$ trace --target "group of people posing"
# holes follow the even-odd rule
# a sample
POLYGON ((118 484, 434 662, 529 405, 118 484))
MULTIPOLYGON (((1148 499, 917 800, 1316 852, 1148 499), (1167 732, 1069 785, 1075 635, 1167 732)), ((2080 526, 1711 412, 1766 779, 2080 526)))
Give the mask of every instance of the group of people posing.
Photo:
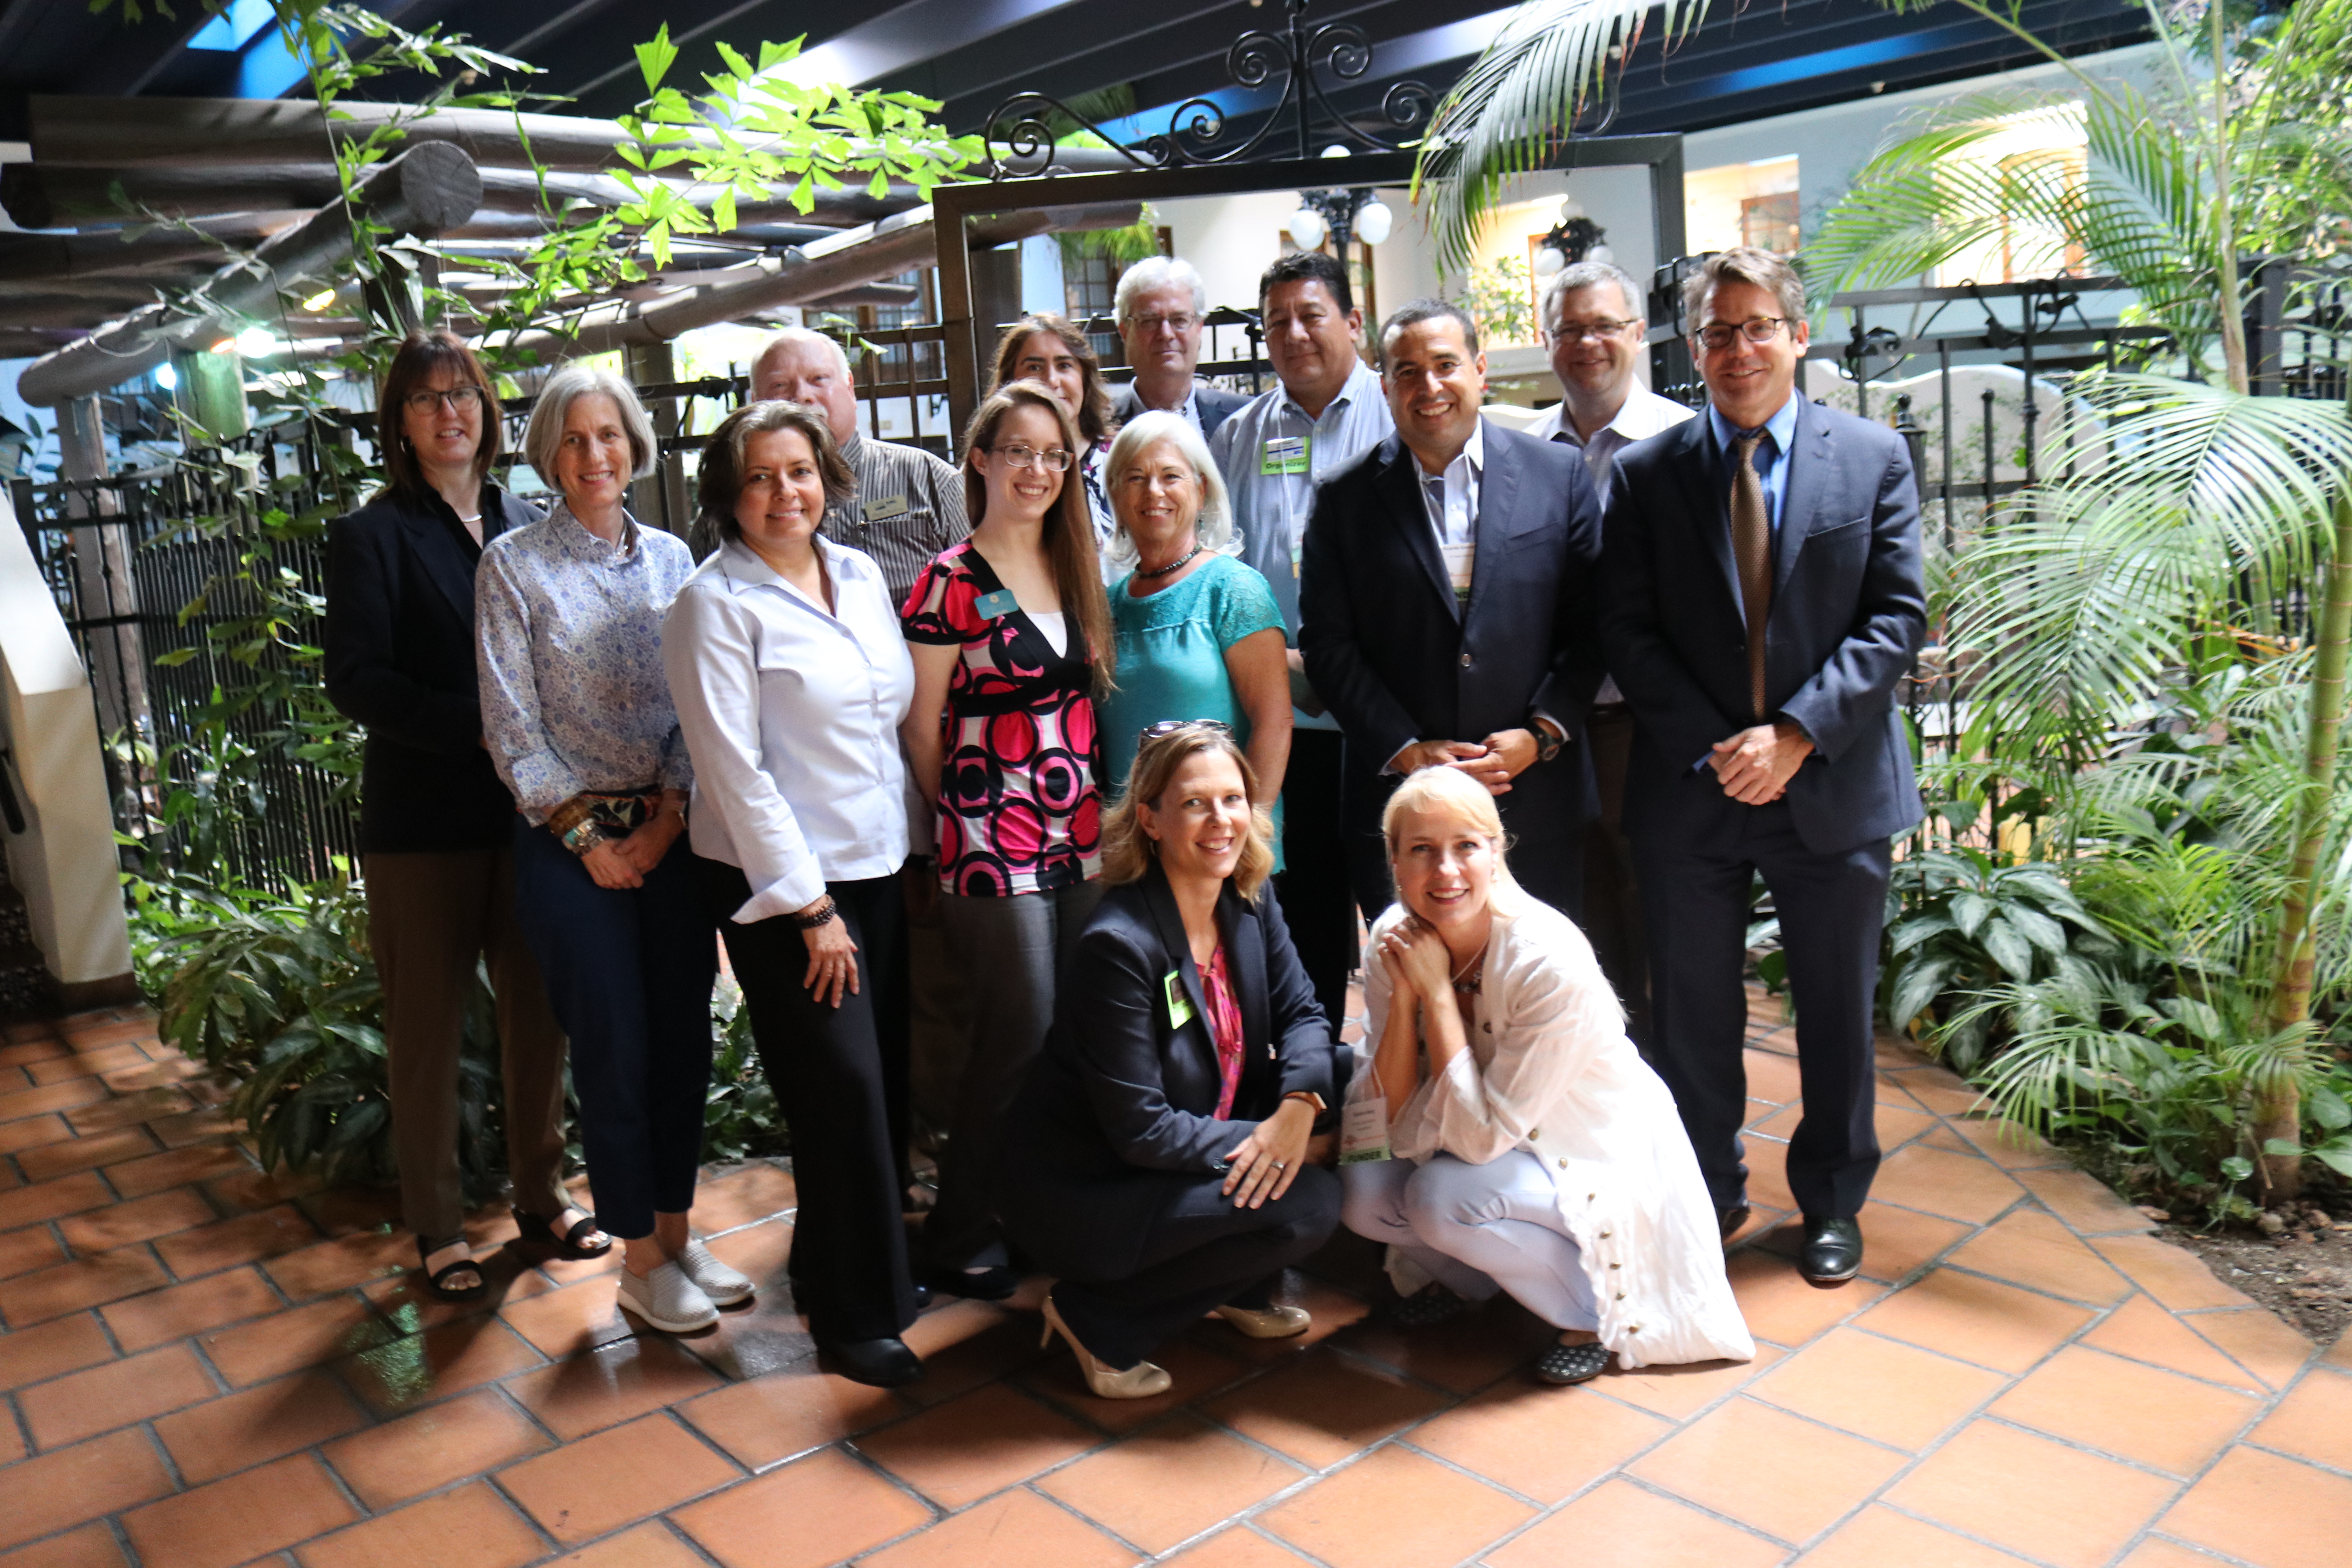
POLYGON ((560 497, 545 514, 496 485, 502 417, 491 382, 457 338, 413 334, 382 390, 383 492, 330 533, 328 693, 367 730, 362 824, 372 944, 383 980, 404 1207, 429 1289, 459 1300, 488 1292, 459 1209, 457 1072, 478 964, 497 994, 514 1213, 524 1243, 582 1258, 621 1246, 620 1305, 654 1329, 691 1332, 760 1289, 689 1229, 711 1060, 710 994, 721 938, 790 1132, 798 1197, 790 1289, 828 1365, 878 1385, 921 1375, 903 1334, 933 1291, 1003 1300, 1028 1269, 1054 1276, 1043 1316, 1105 1398, 1164 1390, 1153 1349, 1207 1316, 1259 1338, 1310 1327, 1276 1287, 1341 1225, 1385 1245, 1402 1325, 1433 1324, 1505 1291, 1560 1331, 1534 1371, 1561 1384, 1629 1366, 1752 1355, 1721 1253, 1749 1222, 1742 1160, 1745 924, 1758 872, 1773 890, 1797 1010, 1804 1111, 1786 1152, 1805 1279, 1834 1287, 1861 1267, 1859 1216, 1875 1169, 1870 1019, 1890 842, 1920 811, 1894 694, 1924 631, 1916 484, 1899 437, 1801 396, 1802 288, 1778 257, 1739 248, 1694 272, 1685 303, 1708 404, 1695 416, 1635 381, 1647 314, 1630 278, 1592 262, 1557 274, 1540 304, 1563 402, 1524 432, 1488 417, 1475 324, 1446 301, 1415 300, 1380 326, 1374 371, 1344 267, 1314 251, 1270 266, 1258 300, 1276 387, 1246 400, 1195 379, 1207 302, 1192 268, 1161 257, 1128 271, 1115 307, 1134 381, 1113 395, 1082 332, 1042 314, 1009 328, 955 464, 860 434, 849 358, 832 338, 789 329, 756 362, 752 397, 707 438, 687 538, 640 523, 625 503, 659 456, 650 420, 618 376, 572 364, 541 387, 520 455, 560 497), (923 1092, 942 1131, 935 1201, 914 1182, 908 1125, 923 1092), (562 1182, 567 1041, 593 1215, 562 1182), (1338 1038, 1356 970, 1368 1012, 1360 1043, 1338 1038))

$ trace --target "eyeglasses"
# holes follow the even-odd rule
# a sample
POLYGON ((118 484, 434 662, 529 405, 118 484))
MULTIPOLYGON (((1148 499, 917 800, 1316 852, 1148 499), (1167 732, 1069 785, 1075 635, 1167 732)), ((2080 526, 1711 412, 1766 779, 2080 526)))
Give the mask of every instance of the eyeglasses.
POLYGON ((421 390, 407 395, 403 401, 408 411, 419 414, 431 414, 440 405, 446 403, 454 413, 478 409, 483 402, 483 394, 478 386, 469 384, 441 390, 421 390))
POLYGON ((1202 318, 1194 314, 1181 312, 1164 315, 1140 315, 1128 318, 1128 324, 1148 335, 1155 334, 1163 329, 1180 334, 1187 333, 1202 322, 1202 318))
POLYGON ((1771 342, 1788 323, 1787 319, 1759 316, 1737 324, 1714 323, 1698 329, 1694 334, 1708 352, 1720 352, 1731 346, 1736 336, 1744 336, 1748 342, 1760 345, 1771 342))
POLYGON ((1074 460, 1074 455, 1066 449, 1054 448, 1041 452, 1024 444, 1014 444, 991 449, 1013 468, 1022 468, 1040 467, 1055 473, 1066 471, 1074 460))
POLYGON ((1640 324, 1635 319, 1604 320, 1585 321, 1563 321, 1551 334, 1557 341, 1570 342, 1581 339, 1600 339, 1615 336, 1629 327, 1640 324))
POLYGON ((1209 719, 1171 719, 1150 723, 1139 732, 1142 740, 1152 740, 1195 730, 1227 735, 1233 734, 1232 726, 1224 721, 1209 719))

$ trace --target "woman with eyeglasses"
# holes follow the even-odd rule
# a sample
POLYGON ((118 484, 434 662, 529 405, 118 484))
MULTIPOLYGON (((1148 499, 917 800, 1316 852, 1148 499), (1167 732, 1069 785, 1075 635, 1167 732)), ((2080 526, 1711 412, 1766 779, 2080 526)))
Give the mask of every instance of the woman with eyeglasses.
POLYGON ((1000 1191, 1011 1237, 1058 1279, 1044 1305, 1047 1340, 1057 1331, 1070 1345, 1088 1388, 1099 1398, 1144 1398, 1170 1388, 1171 1374, 1145 1358, 1153 1348, 1213 1311, 1251 1339, 1292 1338, 1312 1326, 1307 1310, 1273 1299, 1282 1270, 1315 1252, 1337 1227, 1340 1184, 1309 1152, 1315 1121, 1334 1093, 1332 1037, 1266 883, 1273 868, 1271 828, 1244 754, 1221 722, 1174 720, 1148 728, 1128 784, 1103 824, 1105 897, 1078 939, 1043 1054, 1020 1092, 1003 1142, 1000 1191))
POLYGON ((502 1054, 505 1133, 514 1208, 549 1223, 581 1257, 610 1248, 562 1186, 564 1038, 515 916, 514 805, 485 746, 476 660, 474 574, 486 544, 541 516, 488 477, 502 447, 501 409, 480 363, 456 335, 436 331, 410 333, 393 358, 380 397, 378 440, 386 484, 364 507, 329 526, 324 675, 330 700, 365 728, 360 836, 372 948, 382 984, 389 1087, 404 1221, 416 1236, 424 1289, 446 1300, 479 1300, 488 1286, 463 1233, 458 1077, 464 1026, 478 963, 488 960, 502 1054))
POLYGON ((1283 618, 1265 577, 1232 554, 1231 509, 1223 478, 1198 430, 1181 415, 1151 410, 1128 422, 1113 443, 1106 467, 1118 521, 1112 559, 1134 563, 1109 591, 1121 682, 1100 704, 1107 784, 1114 793, 1124 782, 1146 725, 1168 719, 1213 719, 1229 726, 1250 760, 1259 805, 1273 812, 1279 871, 1279 794, 1289 752, 1292 715, 1283 618))
POLYGON ((1080 441, 1074 447, 1076 477, 1093 525, 1097 555, 1104 560, 1117 523, 1103 469, 1116 425, 1109 391, 1103 379, 1099 359, 1086 335, 1066 318, 1054 313, 1030 313, 1004 331, 998 346, 992 392, 1022 380, 1036 383, 1051 390, 1071 414, 1080 441))
POLYGON ((990 1178, 1003 1112, 1053 1016, 1055 973, 1099 895, 1101 809, 1095 700, 1114 685, 1114 639, 1086 501, 1073 473, 1079 437, 1071 412, 1047 386, 1017 380, 983 402, 967 429, 963 469, 971 537, 938 556, 916 581, 900 617, 916 671, 915 696, 902 731, 915 780, 935 813, 941 916, 971 998, 971 1043, 940 1164, 939 1199, 925 1226, 924 1250, 932 1288, 982 1300, 1009 1296, 1017 1281, 996 1223, 990 1178))

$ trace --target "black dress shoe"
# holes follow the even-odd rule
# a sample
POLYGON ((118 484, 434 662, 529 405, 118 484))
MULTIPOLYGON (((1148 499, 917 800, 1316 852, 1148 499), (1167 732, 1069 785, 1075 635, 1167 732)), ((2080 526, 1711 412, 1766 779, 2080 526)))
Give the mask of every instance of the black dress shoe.
POLYGON ((979 1300, 1002 1300, 1013 1295, 1019 1285, 1020 1275, 1009 1266, 1000 1266, 978 1271, 935 1268, 926 1273, 922 1281, 935 1293, 949 1294, 979 1300))
POLYGON ((921 1362, 901 1338, 893 1337, 860 1340, 820 1339, 817 1343, 820 1355, 840 1374, 856 1382, 874 1386, 891 1387, 911 1383, 924 1374, 921 1362))
POLYGON ((1819 1288, 1833 1288, 1851 1280, 1858 1272, 1864 1247, 1858 1221, 1852 1218, 1821 1218, 1806 1215, 1803 1220, 1803 1239, 1798 1258, 1799 1273, 1808 1283, 1819 1288))
POLYGON ((1730 1205, 1717 1205, 1716 1210, 1722 1239, 1727 1244, 1748 1221, 1752 1211, 1745 1203, 1730 1205))

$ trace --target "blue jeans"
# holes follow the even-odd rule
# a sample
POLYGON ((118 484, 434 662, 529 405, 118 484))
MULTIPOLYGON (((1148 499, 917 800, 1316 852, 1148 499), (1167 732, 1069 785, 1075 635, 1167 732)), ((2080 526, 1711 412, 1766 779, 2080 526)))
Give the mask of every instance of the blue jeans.
POLYGON ((656 1213, 685 1213, 692 1205, 700 1156, 712 1051, 710 997, 716 972, 717 935, 700 900, 694 856, 681 839, 635 889, 598 888, 582 861, 551 834, 518 816, 515 854, 517 917, 539 963, 556 1016, 570 1038, 573 1084, 580 1104, 582 1137, 601 1229, 627 1240, 652 1235, 656 1213))

